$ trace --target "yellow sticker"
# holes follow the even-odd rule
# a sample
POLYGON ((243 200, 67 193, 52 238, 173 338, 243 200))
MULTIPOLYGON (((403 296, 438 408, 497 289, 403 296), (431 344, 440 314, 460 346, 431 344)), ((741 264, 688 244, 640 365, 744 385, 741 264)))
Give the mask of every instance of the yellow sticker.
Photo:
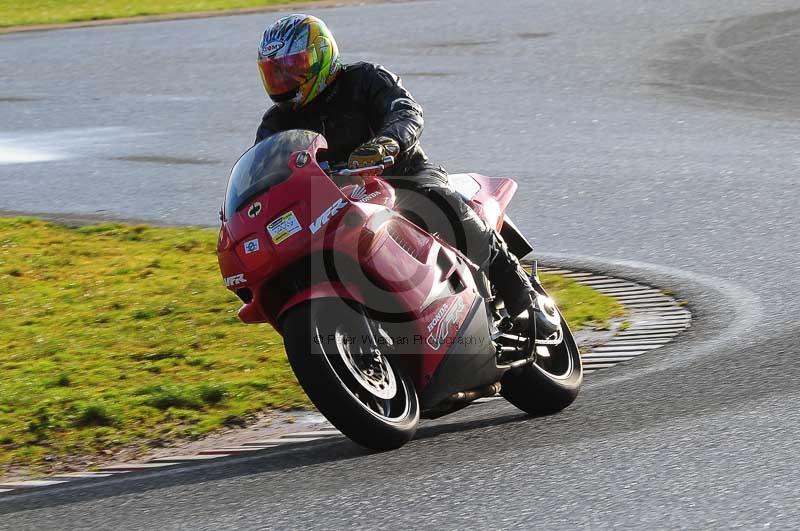
POLYGON ((288 211, 272 221, 267 226, 267 230, 272 240, 276 245, 281 243, 294 234, 301 231, 302 229, 295 215, 292 211, 288 211))

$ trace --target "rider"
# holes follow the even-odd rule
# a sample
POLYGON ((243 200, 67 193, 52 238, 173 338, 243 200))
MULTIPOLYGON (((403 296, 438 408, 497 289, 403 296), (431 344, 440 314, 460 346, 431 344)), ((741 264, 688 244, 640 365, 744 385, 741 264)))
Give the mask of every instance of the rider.
POLYGON ((366 63, 342 64, 334 37, 323 21, 302 13, 282 17, 265 30, 260 46, 258 64, 265 89, 274 104, 264 115, 256 136, 256 143, 277 132, 292 129, 312 130, 325 135, 329 145, 327 157, 332 164, 345 163, 352 168, 381 164, 385 156, 393 156, 396 162, 385 179, 396 188, 396 208, 415 221, 457 247, 478 266, 489 264, 489 277, 512 317, 521 313, 531 304, 533 291, 529 279, 498 233, 479 218, 459 194, 451 188, 445 170, 429 162, 419 143, 423 125, 423 110, 395 75, 377 64, 366 63))

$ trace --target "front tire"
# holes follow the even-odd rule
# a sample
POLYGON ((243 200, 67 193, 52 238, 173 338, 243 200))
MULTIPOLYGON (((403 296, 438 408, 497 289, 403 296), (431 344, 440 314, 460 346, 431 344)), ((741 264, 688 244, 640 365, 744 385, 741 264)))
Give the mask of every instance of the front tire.
POLYGON ((366 448, 380 451, 398 448, 410 440, 416 432, 420 414, 418 398, 412 382, 392 358, 383 352, 375 339, 377 327, 364 313, 360 306, 348 304, 338 299, 315 299, 297 306, 289 311, 282 322, 285 347, 290 364, 299 382, 314 405, 332 424, 353 441, 366 448))

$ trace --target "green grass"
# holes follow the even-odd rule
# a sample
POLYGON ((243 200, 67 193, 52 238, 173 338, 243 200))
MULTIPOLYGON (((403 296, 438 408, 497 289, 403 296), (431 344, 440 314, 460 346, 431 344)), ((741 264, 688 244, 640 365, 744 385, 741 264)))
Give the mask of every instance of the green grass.
POLYGON ((0 451, 0 476, 3 464, 40 462, 47 456, 93 453, 131 443, 199 436, 265 407, 291 408, 309 405, 286 362, 280 337, 267 325, 244 326, 235 314, 240 304, 222 285, 214 254, 216 232, 197 229, 167 229, 138 226, 101 225, 72 229, 30 219, 0 218, 0 451))
POLYGON ((240 8, 249 8, 298 2, 291 0, 0 0, 0 27, 62 23, 176 13, 224 10, 240 8))
MULTIPOLYGON (((0 218, 0 477, 13 465, 26 465, 45 471, 65 455, 91 456, 123 446, 133 447, 199 436, 226 425, 241 425, 247 415, 265 408, 294 408, 310 406, 286 362, 280 337, 267 325, 243 325, 235 314, 241 303, 223 287, 214 255, 217 231, 204 229, 171 229, 124 225, 100 225, 70 228, 30 218, 0 218)), ((622 309, 611 299, 562 277, 543 276, 573 326, 600 325, 622 309)))
POLYGON ((572 329, 584 328, 607 329, 611 318, 625 316, 625 310, 615 299, 565 277, 543 273, 539 275, 543 284, 552 298, 556 300, 558 306, 572 329))

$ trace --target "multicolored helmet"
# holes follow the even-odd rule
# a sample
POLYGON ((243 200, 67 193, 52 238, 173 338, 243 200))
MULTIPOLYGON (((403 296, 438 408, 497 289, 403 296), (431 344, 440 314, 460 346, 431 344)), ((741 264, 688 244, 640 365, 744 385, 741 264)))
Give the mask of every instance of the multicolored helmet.
POLYGON ((313 16, 302 14, 294 14, 282 18, 271 25, 264 33, 259 50, 258 64, 266 92, 276 105, 285 110, 296 110, 306 105, 322 92, 335 78, 341 68, 337 44, 332 34, 323 21, 313 16))

